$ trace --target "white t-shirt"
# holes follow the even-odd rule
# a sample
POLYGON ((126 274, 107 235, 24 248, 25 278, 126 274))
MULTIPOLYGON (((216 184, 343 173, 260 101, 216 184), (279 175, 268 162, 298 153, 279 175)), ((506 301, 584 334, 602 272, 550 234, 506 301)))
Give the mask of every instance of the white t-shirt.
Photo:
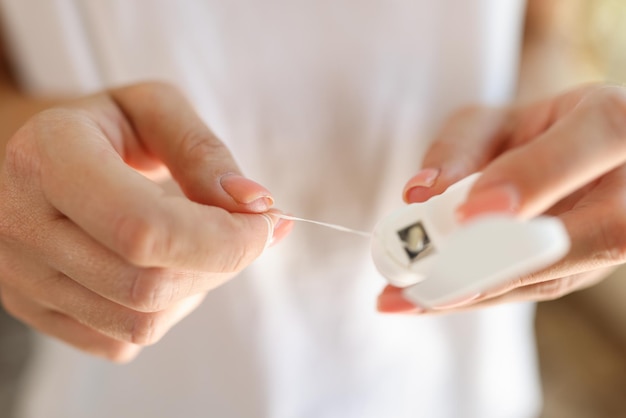
MULTIPOLYGON (((230 147, 245 173, 273 191, 278 207, 295 214, 369 230, 382 215, 401 204, 400 193, 404 182, 418 170, 423 152, 443 119, 460 106, 477 102, 494 104, 506 102, 514 92, 524 0, 0 0, 1 12, 24 89, 34 94, 87 93, 109 86, 151 79, 170 80, 186 92, 213 130, 230 147)), ((532 305, 511 305, 470 313, 435 317, 385 316, 375 312, 375 298, 385 283, 372 266, 367 239, 300 224, 282 244, 271 249, 238 278, 210 294, 202 306, 131 364, 119 367, 83 354, 43 336, 22 391, 20 418, 201 417, 342 418, 423 417, 531 417, 537 412, 540 396, 532 337, 532 305)))

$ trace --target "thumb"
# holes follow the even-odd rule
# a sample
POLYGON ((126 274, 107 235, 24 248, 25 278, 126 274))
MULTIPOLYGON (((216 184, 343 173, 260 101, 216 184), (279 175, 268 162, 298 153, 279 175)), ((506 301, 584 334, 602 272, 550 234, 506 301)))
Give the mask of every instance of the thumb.
POLYGON ((228 149, 210 130, 196 113, 191 105, 175 87, 161 83, 145 83, 111 90, 111 97, 121 109, 133 129, 141 150, 150 154, 165 164, 187 197, 196 202, 219 207, 231 212, 266 212, 274 203, 270 192, 262 186, 242 176, 238 167, 228 149))
POLYGON ((408 203, 423 202, 434 196, 442 193, 451 185, 473 173, 479 171, 500 152, 508 136, 510 109, 478 106, 463 109, 452 116, 445 124, 426 153, 422 165, 423 169, 419 172, 406 184, 403 194, 404 200, 408 203))

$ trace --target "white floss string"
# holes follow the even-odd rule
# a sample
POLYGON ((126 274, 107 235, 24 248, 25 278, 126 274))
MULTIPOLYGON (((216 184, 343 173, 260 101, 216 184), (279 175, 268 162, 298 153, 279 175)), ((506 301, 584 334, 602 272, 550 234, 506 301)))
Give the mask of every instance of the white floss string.
POLYGON ((368 238, 371 238, 371 233, 353 229, 349 228, 339 225, 323 222, 307 219, 301 218, 280 213, 272 213, 272 215, 282 219, 288 220, 308 223, 317 225, 332 229, 339 231, 353 234, 368 238))

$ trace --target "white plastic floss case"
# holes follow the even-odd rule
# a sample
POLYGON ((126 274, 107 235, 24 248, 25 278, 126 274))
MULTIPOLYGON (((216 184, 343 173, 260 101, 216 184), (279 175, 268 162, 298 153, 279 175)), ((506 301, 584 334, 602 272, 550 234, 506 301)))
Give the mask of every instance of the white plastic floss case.
POLYGON ((423 308, 430 308, 445 305, 456 300, 476 295, 512 280, 538 271, 554 263, 566 255, 569 250, 570 242, 566 229, 558 218, 541 216, 525 221, 503 215, 485 215, 461 225, 457 222, 454 211, 465 200, 470 189, 481 174, 476 173, 449 187, 446 192, 423 203, 411 204, 393 213, 381 221, 374 230, 372 241, 372 252, 374 263, 380 272, 392 285, 404 288, 403 293, 406 299, 423 308))

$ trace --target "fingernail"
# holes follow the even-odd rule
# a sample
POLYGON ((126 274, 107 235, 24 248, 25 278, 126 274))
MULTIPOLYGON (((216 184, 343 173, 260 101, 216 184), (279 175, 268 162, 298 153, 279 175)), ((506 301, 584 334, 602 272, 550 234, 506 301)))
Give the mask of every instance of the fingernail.
MULTIPOLYGON (((252 201, 252 202, 248 203, 244 203, 249 210, 253 212, 258 212, 260 213, 265 212, 273 206, 274 202, 272 198, 268 196, 265 196, 252 201)), ((242 201, 238 203, 243 203, 242 201)))
POLYGON ((231 173, 225 175, 220 178, 220 183, 223 190, 235 200, 238 204, 245 205, 248 210, 255 212, 265 212, 273 206, 274 201, 270 193, 266 188, 251 180, 240 175, 231 173))
POLYGON ((270 241, 269 246, 275 245, 283 239, 293 228, 294 222, 289 220, 279 219, 278 223, 275 224, 274 229, 273 235, 270 241))
POLYGON ((456 215, 458 220, 462 222, 470 219, 476 216, 489 213, 515 214, 519 207, 519 195, 515 189, 509 185, 505 185, 489 189, 479 193, 462 205, 456 209, 456 215))
POLYGON ((272 209, 267 212, 264 215, 271 219, 273 227, 272 234, 269 238, 267 243, 267 247, 271 247, 279 242, 292 230, 294 223, 293 221, 280 218, 280 216, 283 212, 277 209, 272 209))
POLYGON ((403 195, 404 199, 407 203, 422 201, 424 200, 424 195, 428 193, 428 189, 434 185, 440 173, 438 169, 427 168, 423 169, 408 181, 404 189, 403 195))
POLYGON ((400 289, 398 292, 385 292, 378 297, 377 304, 377 310, 381 313, 391 314, 412 313, 421 313, 425 311, 421 308, 416 306, 404 298, 400 289))
POLYGON ((462 298, 455 299, 447 303, 432 307, 433 310, 444 310, 456 308, 463 306, 471 302, 476 300, 481 297, 481 293, 477 293, 470 296, 460 297, 462 298))

